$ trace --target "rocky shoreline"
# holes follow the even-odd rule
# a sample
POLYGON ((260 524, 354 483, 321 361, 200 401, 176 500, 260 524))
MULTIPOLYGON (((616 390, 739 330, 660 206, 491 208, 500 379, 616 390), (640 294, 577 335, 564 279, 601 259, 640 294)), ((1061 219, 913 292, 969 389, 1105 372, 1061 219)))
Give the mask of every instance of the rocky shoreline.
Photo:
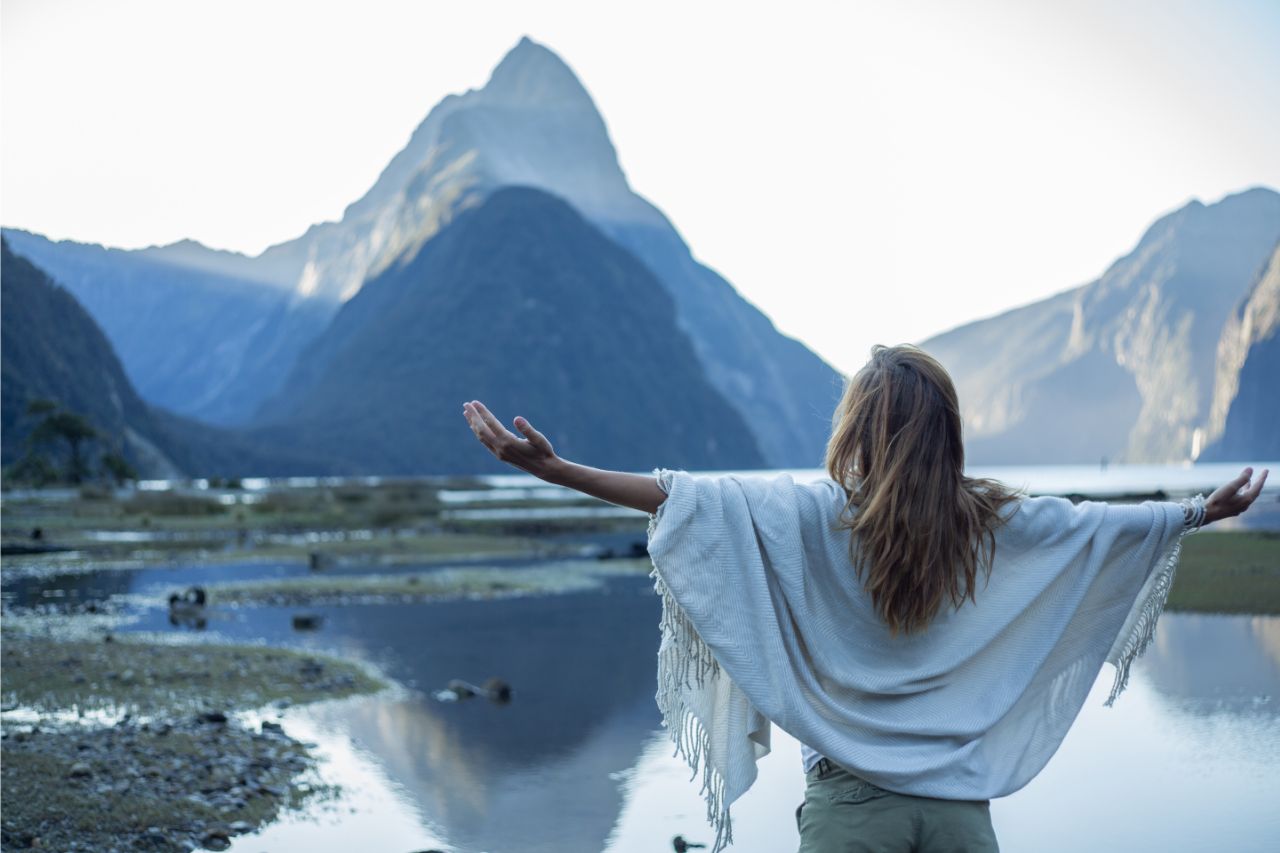
POLYGON ((328 657, 265 647, 163 642, 112 638, 65 640, 4 633, 4 714, 0 741, 3 808, 0 835, 2 848, 98 851, 179 851, 227 849, 235 835, 253 832, 284 811, 338 791, 318 777, 310 745, 291 738, 281 724, 266 719, 254 725, 254 710, 373 692, 386 685, 357 665, 328 657))
POLYGON ((5 849, 190 851, 227 849, 232 836, 253 831, 287 808, 296 807, 318 790, 301 780, 315 767, 305 747, 268 722, 258 733, 241 726, 219 713, 153 723, 123 719, 113 725, 87 725, 76 722, 42 722, 4 734, 2 772, 5 806, 0 839, 5 849))

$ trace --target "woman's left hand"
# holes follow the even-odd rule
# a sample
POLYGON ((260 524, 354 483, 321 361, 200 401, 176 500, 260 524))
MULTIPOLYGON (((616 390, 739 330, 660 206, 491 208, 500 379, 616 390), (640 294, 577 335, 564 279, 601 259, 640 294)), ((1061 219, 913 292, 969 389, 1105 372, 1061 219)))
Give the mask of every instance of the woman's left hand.
POLYGON ((1253 468, 1245 468, 1238 477, 1215 490, 1205 502, 1205 524, 1242 514, 1259 496, 1269 473, 1267 469, 1263 469, 1260 475, 1250 485, 1250 479, 1253 473, 1253 468))

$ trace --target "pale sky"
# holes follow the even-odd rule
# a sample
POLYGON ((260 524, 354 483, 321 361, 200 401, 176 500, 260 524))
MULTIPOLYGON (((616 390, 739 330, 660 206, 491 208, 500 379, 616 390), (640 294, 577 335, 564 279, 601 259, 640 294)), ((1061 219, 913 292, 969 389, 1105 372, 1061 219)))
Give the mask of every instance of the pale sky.
POLYGON ((187 239, 251 254, 300 234, 313 222, 334 219, 367 189, 431 107, 447 94, 483 86, 494 64, 525 34, 555 50, 576 72, 598 104, 634 188, 665 211, 702 261, 718 270, 780 326, 847 372, 859 367, 872 343, 912 341, 1090 280, 1134 243, 1151 220, 1195 197, 1207 203, 1256 185, 1280 188, 1280 1, 1208 0, 909 2, 448 2, 228 0, 2 0, 0 222, 51 236, 130 248, 187 239))

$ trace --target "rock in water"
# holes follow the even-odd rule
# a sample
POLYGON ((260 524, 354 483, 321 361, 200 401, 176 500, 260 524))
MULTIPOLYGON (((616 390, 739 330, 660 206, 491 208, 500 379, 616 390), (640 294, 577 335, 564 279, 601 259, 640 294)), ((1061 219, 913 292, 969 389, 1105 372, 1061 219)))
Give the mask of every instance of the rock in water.
POLYGON ((323 619, 319 614, 295 614, 292 618, 292 627, 296 630, 316 630, 321 626, 323 619))
POLYGON ((230 847, 230 839, 227 830, 216 828, 207 831, 200 839, 201 845, 206 849, 218 851, 225 850, 230 847))
POLYGON ((483 687, 489 699, 499 703, 506 703, 510 701, 512 696, 512 690, 509 684, 500 678, 492 677, 485 681, 483 687))

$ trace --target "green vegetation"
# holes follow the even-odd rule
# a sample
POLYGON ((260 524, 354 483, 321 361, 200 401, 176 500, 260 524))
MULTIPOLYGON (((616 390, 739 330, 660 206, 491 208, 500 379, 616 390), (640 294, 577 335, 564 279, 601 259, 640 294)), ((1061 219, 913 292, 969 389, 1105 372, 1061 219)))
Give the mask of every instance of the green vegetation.
POLYGON ((6 479, 19 483, 40 486, 62 483, 79 484, 97 478, 111 483, 120 484, 137 479, 137 473, 120 451, 109 444, 107 435, 95 427, 82 414, 62 409, 55 401, 36 397, 28 402, 24 415, 29 424, 19 421, 17 427, 29 429, 23 441, 23 453, 5 472, 6 479))
POLYGON ((1280 534, 1265 532, 1206 532, 1184 539, 1180 564, 1167 605, 1168 609, 1179 611, 1280 615, 1280 534))
MULTIPOLYGON (((552 517, 531 519, 473 518, 451 519, 443 525, 450 531, 502 536, 533 537, 622 532, 634 532, 643 535, 647 521, 638 513, 632 516, 621 515, 615 516, 552 517)), ((486 504, 485 509, 500 507, 486 504)), ((602 504, 594 501, 587 506, 602 504)), ((519 506, 528 507, 532 503, 526 503, 519 506)), ((557 506, 566 506, 562 502, 557 506)))
MULTIPOLYGON (((462 557, 491 557, 503 555, 553 556, 571 547, 544 539, 546 534, 584 530, 582 525, 563 524, 553 520, 524 526, 514 533, 506 523, 458 523, 443 516, 439 482, 396 482, 373 485, 349 484, 281 488, 258 492, 242 490, 237 483, 224 481, 220 490, 130 491, 117 496, 114 490, 83 484, 75 497, 36 493, 18 498, 7 496, 0 510, 9 569, 21 569, 50 560, 45 554, 22 554, 23 550, 64 550, 59 566, 109 567, 112 562, 147 563, 182 560, 356 560, 388 563, 425 562, 462 557)), ((644 521, 627 520, 638 531, 644 521)))

